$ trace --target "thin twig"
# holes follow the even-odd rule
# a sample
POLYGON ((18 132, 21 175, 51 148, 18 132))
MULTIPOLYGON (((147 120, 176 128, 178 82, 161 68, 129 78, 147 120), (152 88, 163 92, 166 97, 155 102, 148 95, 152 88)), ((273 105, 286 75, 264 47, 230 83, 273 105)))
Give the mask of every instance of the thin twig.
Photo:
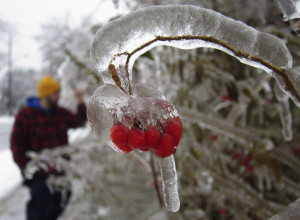
POLYGON ((159 188, 158 182, 157 179, 158 181, 156 170, 154 164, 153 154, 151 152, 150 163, 152 171, 153 179, 156 192, 160 207, 163 207, 163 202, 161 192, 159 188))
POLYGON ((73 62, 80 68, 84 70, 86 74, 91 75, 95 78, 97 82, 101 82, 101 80, 99 76, 98 76, 96 72, 91 69, 84 63, 78 60, 78 58, 73 55, 70 50, 66 48, 65 51, 65 53, 71 60, 73 62))

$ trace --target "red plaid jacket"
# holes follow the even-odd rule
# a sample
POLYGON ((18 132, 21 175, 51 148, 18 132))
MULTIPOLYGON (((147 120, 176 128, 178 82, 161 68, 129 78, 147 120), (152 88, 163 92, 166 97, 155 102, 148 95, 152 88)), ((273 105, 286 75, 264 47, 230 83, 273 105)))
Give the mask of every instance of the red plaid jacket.
POLYGON ((84 104, 80 104, 76 115, 72 114, 70 111, 60 107, 58 107, 49 114, 42 109, 31 107, 26 107, 21 110, 16 116, 11 135, 11 148, 13 155, 14 160, 20 168, 21 170, 25 168, 26 165, 29 160, 26 156, 26 151, 34 151, 38 152, 46 148, 53 148, 64 145, 68 144, 68 140, 67 131, 68 128, 75 128, 83 125, 86 120, 86 108, 84 104))

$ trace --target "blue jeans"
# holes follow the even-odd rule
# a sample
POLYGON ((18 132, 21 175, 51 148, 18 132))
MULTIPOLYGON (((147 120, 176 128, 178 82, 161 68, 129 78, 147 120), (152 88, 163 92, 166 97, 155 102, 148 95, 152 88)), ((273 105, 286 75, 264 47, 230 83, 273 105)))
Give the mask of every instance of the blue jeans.
POLYGON ((62 192, 58 191, 50 191, 49 187, 46 184, 46 178, 41 178, 39 177, 32 180, 29 185, 31 198, 27 204, 27 220, 56 220, 63 211, 65 206, 67 203, 71 195, 71 191, 69 189, 66 194, 66 200, 64 204, 62 204, 62 192))

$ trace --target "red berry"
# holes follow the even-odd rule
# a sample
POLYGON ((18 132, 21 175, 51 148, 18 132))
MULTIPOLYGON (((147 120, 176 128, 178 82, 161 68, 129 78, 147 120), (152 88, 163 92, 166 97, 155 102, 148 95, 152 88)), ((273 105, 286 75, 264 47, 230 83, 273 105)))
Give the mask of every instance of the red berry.
POLYGON ((239 163, 241 166, 247 166, 247 164, 245 160, 241 159, 240 158, 239 163))
POLYGON ((300 147, 296 147, 294 145, 291 149, 292 153, 296 155, 300 154, 300 147))
POLYGON ((132 127, 129 132, 128 135, 128 144, 131 148, 136 149, 144 146, 145 144, 145 136, 144 132, 139 129, 135 127, 132 127))
POLYGON ((223 215, 227 213, 225 212, 227 212, 225 208, 220 208, 219 211, 220 214, 223 215))
POLYGON ((233 156, 234 158, 238 160, 242 157, 241 156, 239 153, 235 152, 234 151, 233 156))
POLYGON ((246 163, 250 163, 252 159, 252 155, 249 153, 248 152, 245 156, 245 159, 246 163))
POLYGON ((217 136, 215 134, 211 134, 210 137, 211 141, 214 142, 217 140, 217 136))
POLYGON ((251 172, 253 171, 253 167, 250 165, 248 165, 244 168, 246 168, 246 172, 250 173, 251 172))
POLYGON ((230 102, 234 100, 230 97, 231 96, 226 95, 222 95, 221 98, 223 101, 229 101, 230 102))
POLYGON ((173 119, 175 120, 169 121, 167 121, 164 127, 164 132, 167 134, 171 135, 173 137, 175 146, 178 146, 179 142, 180 141, 183 129, 181 121, 179 117, 177 117, 173 119))
POLYGON ((145 146, 143 147, 150 148, 155 148, 158 142, 160 137, 160 133, 156 127, 153 127, 149 129, 144 131, 145 133, 145 146))
POLYGON ((154 154, 160 157, 167 157, 175 153, 176 148, 175 148, 174 144, 174 140, 172 136, 164 133, 165 134, 162 134, 160 138, 156 148, 154 149, 150 149, 154 154))
POLYGON ((114 124, 110 130, 110 138, 112 141, 122 152, 127 153, 131 152, 133 149, 129 147, 127 142, 128 138, 128 134, 129 130, 127 127, 120 123, 116 123, 118 124, 114 124))

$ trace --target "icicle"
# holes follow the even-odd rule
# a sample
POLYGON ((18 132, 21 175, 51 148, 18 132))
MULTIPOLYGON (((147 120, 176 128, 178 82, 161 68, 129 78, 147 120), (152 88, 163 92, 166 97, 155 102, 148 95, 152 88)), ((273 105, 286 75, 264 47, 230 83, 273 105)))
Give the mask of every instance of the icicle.
POLYGON ((275 95, 280 104, 278 107, 281 122, 283 127, 282 130, 283 135, 285 140, 288 141, 292 140, 293 136, 292 129, 292 118, 289 103, 289 97, 278 88, 279 87, 275 85, 274 91, 275 93, 275 95))
POLYGON ((159 161, 162 179, 162 186, 164 195, 164 199, 165 205, 168 210, 172 212, 176 212, 178 211, 180 207, 180 203, 177 184, 177 175, 174 157, 172 154, 171 156, 163 158, 159 158, 159 161))

